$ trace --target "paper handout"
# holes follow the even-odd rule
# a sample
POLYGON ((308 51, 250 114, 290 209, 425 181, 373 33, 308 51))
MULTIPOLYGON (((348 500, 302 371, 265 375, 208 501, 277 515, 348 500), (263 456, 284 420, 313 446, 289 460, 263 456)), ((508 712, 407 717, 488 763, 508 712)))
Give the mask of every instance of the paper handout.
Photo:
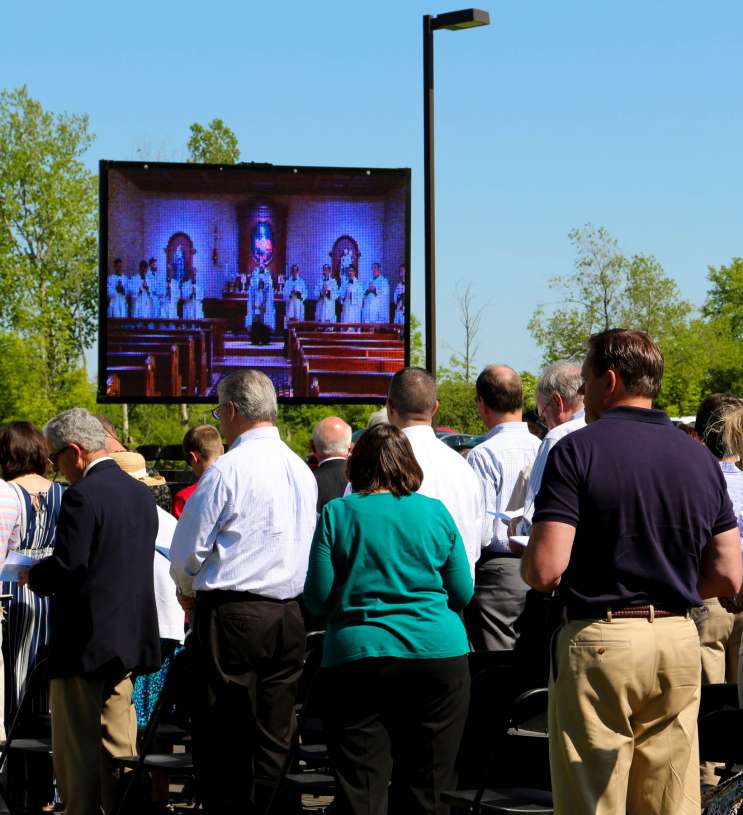
POLYGON ((16 550, 9 550, 5 561, 0 569, 0 580, 5 581, 17 582, 20 571, 29 568, 39 562, 38 560, 20 553, 16 550))

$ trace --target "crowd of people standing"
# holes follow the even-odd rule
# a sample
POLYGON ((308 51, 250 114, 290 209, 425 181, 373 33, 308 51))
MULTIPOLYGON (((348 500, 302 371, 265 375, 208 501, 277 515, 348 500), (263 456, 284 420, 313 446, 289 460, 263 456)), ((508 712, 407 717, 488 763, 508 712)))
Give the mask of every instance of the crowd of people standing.
POLYGON ((5 700, 12 709, 37 658, 48 654, 52 721, 54 773, 68 815, 113 811, 112 757, 136 754, 137 714, 145 722, 167 663, 185 639, 193 664, 193 747, 199 794, 207 813, 262 811, 274 796, 295 731, 294 703, 303 668, 308 618, 324 630, 321 678, 329 699, 323 725, 336 781, 337 813, 445 813, 440 793, 456 786, 456 762, 469 706, 469 651, 512 651, 535 632, 534 686, 550 683, 549 738, 555 812, 561 815, 618 813, 671 815, 700 813, 700 774, 695 730, 701 683, 737 676, 743 527, 743 399, 717 394, 702 402, 693 439, 651 405, 661 386, 664 362, 656 344, 642 332, 611 330, 590 337, 585 360, 557 362, 543 370, 535 396, 545 438, 532 435, 522 415, 521 377, 507 365, 488 366, 476 380, 477 407, 487 433, 466 458, 437 439, 432 426, 439 406, 434 377, 420 368, 404 368, 391 379, 385 418, 351 444, 351 429, 338 417, 325 418, 312 433, 315 473, 279 438, 275 390, 266 375, 246 368, 220 381, 215 415, 228 452, 214 427, 193 428, 184 439, 184 456, 199 480, 172 503, 163 479, 147 472, 143 458, 122 448, 112 427, 81 408, 65 411, 40 430, 19 421, 0 431, 0 547, 19 549, 38 561, 10 586, 5 700), (529 599, 536 594, 560 605, 557 631, 527 631, 529 599), (47 459, 70 486, 46 480, 47 459))

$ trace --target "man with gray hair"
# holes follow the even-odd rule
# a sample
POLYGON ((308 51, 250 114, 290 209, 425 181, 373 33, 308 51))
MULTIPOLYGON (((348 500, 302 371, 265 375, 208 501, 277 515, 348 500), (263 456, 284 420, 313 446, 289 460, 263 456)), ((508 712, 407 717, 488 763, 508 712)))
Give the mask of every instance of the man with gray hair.
POLYGON ((311 447, 319 465, 314 472, 318 487, 317 512, 319 513, 328 501, 342 496, 348 483, 346 475, 346 461, 352 444, 352 431, 350 426, 339 417, 329 416, 320 421, 315 427, 312 434, 311 447))
POLYGON ((539 491, 549 452, 560 439, 585 426, 585 413, 583 408, 581 363, 573 360, 560 360, 547 365, 542 371, 536 390, 537 412, 549 431, 543 439, 531 469, 525 497, 523 517, 512 520, 511 530, 520 535, 528 535, 531 529, 535 497, 539 491))
POLYGON ((68 815, 99 815, 101 804, 106 815, 113 812, 115 784, 111 756, 136 755, 136 720, 131 702, 133 672, 149 673, 160 666, 160 646, 154 590, 153 565, 158 524, 155 502, 149 488, 131 478, 105 453, 106 435, 98 419, 83 408, 74 408, 58 415, 45 426, 51 462, 72 484, 64 493, 59 512, 53 555, 38 562, 19 579, 38 594, 52 597, 49 665, 54 769, 68 815))
POLYGON ((201 794, 208 814, 263 811, 272 788, 278 781, 292 739, 296 687, 303 667, 305 627, 297 599, 303 590, 316 518, 317 485, 309 467, 280 440, 276 426, 277 404, 273 382, 259 370, 245 369, 228 375, 218 385, 219 404, 214 412, 230 449, 202 474, 198 488, 185 505, 171 544, 171 573, 183 597, 196 599, 192 625, 199 678, 194 723, 194 759, 201 794))

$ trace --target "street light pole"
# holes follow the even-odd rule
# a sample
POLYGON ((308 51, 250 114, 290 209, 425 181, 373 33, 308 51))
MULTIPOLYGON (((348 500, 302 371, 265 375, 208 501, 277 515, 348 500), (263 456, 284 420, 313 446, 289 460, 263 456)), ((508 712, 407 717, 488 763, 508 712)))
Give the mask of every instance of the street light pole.
POLYGON ((434 143, 434 79, 433 34, 432 17, 426 14, 423 18, 423 76, 424 128, 424 241, 425 267, 425 305, 426 337, 425 346, 426 368, 432 375, 436 376, 436 308, 435 285, 435 202, 434 143))
POLYGON ((489 13, 478 9, 467 9, 433 16, 423 15, 423 89, 424 167, 424 247, 426 339, 425 346, 427 371, 436 376, 436 308, 435 285, 435 179, 434 156, 434 31, 444 28, 454 30, 489 25, 489 13))

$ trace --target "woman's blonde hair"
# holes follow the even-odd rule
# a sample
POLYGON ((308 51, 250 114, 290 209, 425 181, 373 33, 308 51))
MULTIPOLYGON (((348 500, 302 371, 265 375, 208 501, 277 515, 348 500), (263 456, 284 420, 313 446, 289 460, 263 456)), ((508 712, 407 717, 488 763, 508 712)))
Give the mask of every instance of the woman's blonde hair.
POLYGON ((743 460, 743 406, 731 411, 725 415, 724 420, 723 437, 725 446, 733 455, 737 455, 743 460))

